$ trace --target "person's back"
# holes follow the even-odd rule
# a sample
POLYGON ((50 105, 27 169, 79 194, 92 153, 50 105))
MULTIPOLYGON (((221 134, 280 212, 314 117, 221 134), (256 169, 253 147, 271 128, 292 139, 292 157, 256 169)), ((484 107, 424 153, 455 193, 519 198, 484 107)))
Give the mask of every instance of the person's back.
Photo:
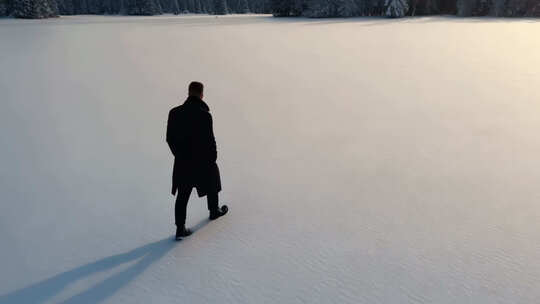
POLYGON ((216 143, 214 138, 212 118, 207 105, 202 99, 203 95, 203 85, 198 82, 192 82, 189 87, 189 96, 183 104, 172 109, 169 113, 166 136, 168 144, 175 158, 172 183, 172 192, 174 196, 178 190, 175 208, 175 219, 177 227, 176 239, 191 234, 189 230, 185 228, 185 222, 187 205, 193 186, 197 189, 198 197, 207 196, 210 219, 215 219, 225 214, 228 209, 225 205, 219 208, 218 201, 218 193, 221 189, 219 169, 216 163, 217 155, 216 143))
POLYGON ((170 145, 176 147, 173 151, 177 160, 188 164, 197 165, 210 162, 215 162, 217 157, 216 145, 212 129, 212 119, 207 106, 200 98, 191 96, 183 104, 172 109, 169 115, 169 131, 167 134, 167 140, 170 145))

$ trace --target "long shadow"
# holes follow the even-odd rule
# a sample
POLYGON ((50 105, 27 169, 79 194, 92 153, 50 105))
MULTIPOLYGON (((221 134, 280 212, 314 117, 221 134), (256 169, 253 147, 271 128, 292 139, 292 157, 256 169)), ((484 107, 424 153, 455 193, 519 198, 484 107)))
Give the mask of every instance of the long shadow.
MULTIPOLYGON (((58 294, 70 284, 93 274, 104 271, 140 258, 138 262, 126 269, 117 273, 84 291, 79 293, 61 303, 94 303, 102 301, 107 298, 126 285, 144 271, 152 264, 161 258, 178 244, 171 236, 155 242, 142 246, 121 254, 111 256, 70 270, 23 288, 4 295, 0 295, 0 303, 41 303, 53 297, 58 294)), ((195 231, 201 228, 209 222, 206 218, 191 229, 195 231)))

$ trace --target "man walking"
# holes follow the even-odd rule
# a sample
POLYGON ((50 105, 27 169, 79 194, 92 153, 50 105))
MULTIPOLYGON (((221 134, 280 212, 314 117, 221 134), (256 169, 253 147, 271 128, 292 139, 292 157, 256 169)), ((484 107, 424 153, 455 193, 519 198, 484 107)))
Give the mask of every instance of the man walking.
POLYGON ((193 188, 195 186, 199 197, 207 196, 208 209, 210 214, 209 219, 213 220, 227 213, 228 209, 226 205, 219 207, 218 202, 218 193, 221 189, 219 169, 216 162, 217 158, 217 149, 213 131, 212 120, 208 105, 203 100, 203 84, 199 82, 190 82, 188 90, 190 94, 183 104, 170 110, 168 118, 166 139, 171 151, 175 158, 174 163, 172 181, 172 195, 177 193, 175 208, 176 240, 189 235, 193 232, 185 227, 187 204, 193 188))

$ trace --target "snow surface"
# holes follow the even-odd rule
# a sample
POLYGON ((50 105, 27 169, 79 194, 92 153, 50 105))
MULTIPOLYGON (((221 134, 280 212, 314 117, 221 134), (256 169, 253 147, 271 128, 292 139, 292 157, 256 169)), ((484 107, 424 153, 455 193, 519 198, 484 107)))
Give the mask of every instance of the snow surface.
POLYGON ((78 16, 47 20, 0 19, 0 243, 0 303, 371 303, 540 303, 540 262, 540 22, 526 19, 463 19, 447 17, 398 19, 276 19, 269 16, 106 17, 78 16), (173 242, 173 197, 169 194, 172 158, 165 142, 165 125, 169 109, 183 101, 188 81, 199 80, 206 84, 206 99, 212 109, 224 189, 220 197, 231 206, 228 216, 208 224, 205 200, 192 196, 188 213, 188 225, 197 229, 194 235, 178 243, 173 242))

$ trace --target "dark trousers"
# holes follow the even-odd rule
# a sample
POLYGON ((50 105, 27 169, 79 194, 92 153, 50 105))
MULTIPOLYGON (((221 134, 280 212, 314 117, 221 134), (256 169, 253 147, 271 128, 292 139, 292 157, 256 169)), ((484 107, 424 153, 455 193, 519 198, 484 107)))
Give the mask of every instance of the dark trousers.
MULTIPOLYGON (((188 201, 192 191, 193 187, 191 186, 182 186, 179 187, 175 205, 175 222, 177 227, 181 227, 185 226, 187 207, 188 201)), ((218 209, 218 192, 207 193, 207 200, 208 210, 210 211, 218 209)))

